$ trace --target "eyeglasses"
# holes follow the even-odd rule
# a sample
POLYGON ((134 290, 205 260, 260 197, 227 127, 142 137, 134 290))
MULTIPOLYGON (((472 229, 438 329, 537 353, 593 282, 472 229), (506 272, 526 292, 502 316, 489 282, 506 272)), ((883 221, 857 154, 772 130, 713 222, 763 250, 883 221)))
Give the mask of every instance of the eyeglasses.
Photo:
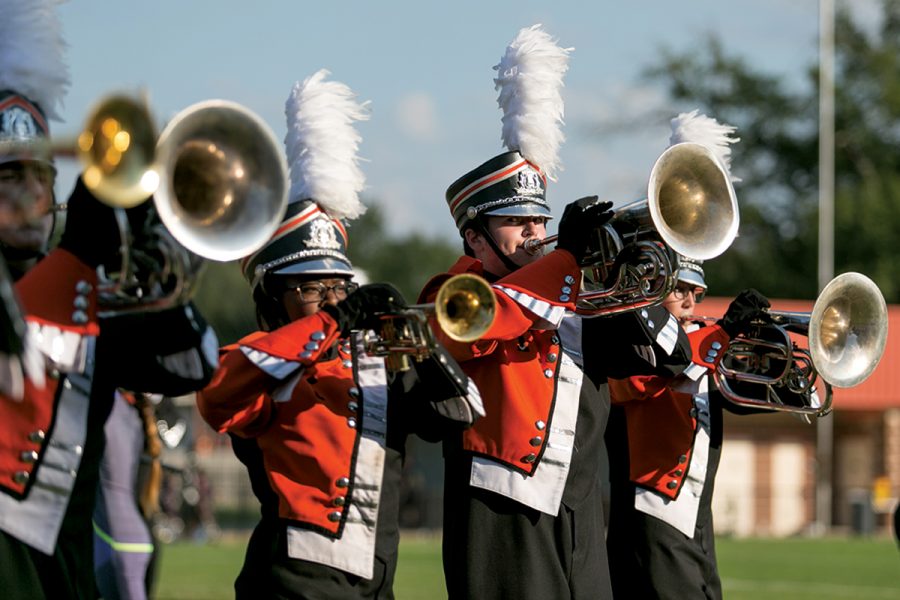
POLYGON ((329 291, 334 293, 335 297, 342 300, 358 289, 359 285, 357 283, 349 281, 342 281, 336 284, 329 286, 321 282, 315 281, 311 281, 289 287, 288 289, 293 290, 299 294, 303 303, 319 303, 325 301, 329 291))
POLYGON ((701 303, 705 296, 706 290, 700 287, 692 286, 683 286, 679 285, 672 291, 673 295, 676 300, 684 300, 688 294, 693 294, 695 303, 701 303))

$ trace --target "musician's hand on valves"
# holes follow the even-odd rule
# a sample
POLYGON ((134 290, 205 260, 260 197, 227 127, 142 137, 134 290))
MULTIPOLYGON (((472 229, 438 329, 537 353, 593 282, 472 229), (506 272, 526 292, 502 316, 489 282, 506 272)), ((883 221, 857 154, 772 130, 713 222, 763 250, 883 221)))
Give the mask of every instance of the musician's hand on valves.
POLYGON ((385 314, 396 313, 405 309, 407 305, 401 293, 390 284, 376 283, 362 286, 342 301, 334 305, 326 303, 321 309, 333 317, 337 322, 342 334, 346 336, 353 330, 362 330, 373 329, 378 330, 381 322, 380 315, 385 314))
POLYGON ((59 244, 60 248, 67 250, 92 267, 112 264, 118 256, 121 243, 121 238, 117 224, 114 209, 98 200, 90 191, 79 177, 67 203, 65 228, 59 244))
POLYGON ((613 217, 612 202, 604 201, 599 201, 597 196, 589 196, 577 200, 567 205, 559 225, 557 248, 569 251, 579 263, 587 254, 594 232, 608 222, 613 217))
POLYGON ((717 322, 732 338, 745 331, 754 320, 771 321, 765 309, 771 307, 768 299, 755 289, 750 288, 742 291, 731 303, 724 316, 717 322))

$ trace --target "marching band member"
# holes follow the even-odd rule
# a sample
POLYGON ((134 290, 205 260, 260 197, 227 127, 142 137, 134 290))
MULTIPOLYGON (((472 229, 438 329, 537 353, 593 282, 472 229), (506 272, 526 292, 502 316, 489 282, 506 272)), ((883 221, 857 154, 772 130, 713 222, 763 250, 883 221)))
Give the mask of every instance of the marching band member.
POLYGON ((430 280, 420 298, 433 299, 439 284, 453 274, 467 272, 479 274, 491 281, 498 300, 496 320, 490 330, 475 343, 464 344, 440 338, 482 392, 486 415, 471 428, 445 441, 445 484, 443 558, 449 598, 611 598, 605 546, 600 467, 605 455, 603 432, 609 408, 606 380, 609 373, 677 373, 689 362, 687 340, 664 309, 648 309, 619 318, 587 319, 574 313, 581 277, 577 259, 584 257, 591 232, 611 218, 610 203, 598 203, 595 196, 569 203, 560 222, 558 247, 544 257, 532 256, 522 248, 526 239, 543 238, 550 211, 545 195, 546 180, 557 171, 563 108, 560 90, 570 50, 561 48, 538 25, 520 30, 496 68, 507 150, 462 176, 447 189, 446 199, 464 242, 465 255, 445 273, 430 280))
MULTIPOLYGON (((723 319, 714 325, 690 321, 696 304, 700 303, 708 288, 701 263, 681 256, 676 287, 661 304, 677 319, 686 332, 693 351, 692 363, 680 376, 635 376, 608 380, 613 404, 607 435, 610 460, 611 504, 607 543, 614 594, 619 597, 662 598, 722 598, 721 585, 716 565, 712 511, 713 486, 721 452, 723 407, 734 412, 743 412, 716 394, 712 374, 730 339, 756 319, 764 318, 769 302, 755 290, 743 291, 731 304, 723 319)), ((703 143, 714 150, 727 171, 734 128, 693 112, 673 118, 672 143, 687 141, 703 143)))
POLYGON ((23 210, 32 214, 23 226, 2 229, 3 254, 10 266, 22 265, 15 288, 27 323, 26 346, 31 345, 39 352, 44 381, 26 378, 21 399, 0 395, 0 588, 5 598, 94 598, 91 515, 98 481, 98 466, 104 445, 103 425, 110 410, 117 385, 138 390, 156 388, 169 393, 184 393, 207 383, 214 365, 214 356, 202 351, 203 340, 215 347, 215 337, 192 306, 179 307, 153 314, 99 316, 98 268, 108 269, 119 262, 119 231, 113 211, 96 200, 79 180, 70 198, 68 218, 59 247, 40 259, 53 220, 48 214, 56 171, 39 144, 48 137, 47 117, 55 117, 69 75, 61 59, 63 43, 53 1, 20 2, 8 0, 0 9, 0 142, 14 142, 0 150, 0 214, 23 210))
POLYGON ((247 468, 263 514, 249 542, 244 565, 235 585, 237 598, 279 597, 302 598, 390 598, 397 558, 400 477, 406 437, 411 431, 433 441, 445 431, 468 427, 481 410, 478 392, 443 348, 434 348, 430 357, 406 371, 387 371, 384 357, 369 354, 363 332, 380 329, 380 313, 395 313, 406 306, 398 291, 386 284, 370 284, 357 288, 346 252, 348 237, 341 219, 353 218, 364 210, 357 196, 365 182, 355 154, 360 139, 351 123, 369 117, 366 105, 358 103, 349 87, 327 80, 324 69, 294 86, 287 102, 288 132, 286 143, 292 178, 291 201, 282 225, 267 245, 244 261, 244 273, 250 282, 261 330, 222 350, 219 373, 197 399, 201 414, 215 430, 231 434, 234 451, 247 468))

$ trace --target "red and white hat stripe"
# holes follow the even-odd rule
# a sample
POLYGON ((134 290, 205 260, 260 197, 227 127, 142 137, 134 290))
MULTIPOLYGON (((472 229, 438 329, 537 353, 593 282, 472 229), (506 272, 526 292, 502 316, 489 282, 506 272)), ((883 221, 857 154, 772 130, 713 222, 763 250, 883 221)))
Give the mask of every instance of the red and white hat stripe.
POLYGON ((452 214, 454 214, 458 206, 470 196, 493 184, 511 177, 528 167, 530 167, 539 173, 543 179, 543 174, 538 167, 524 159, 513 164, 486 175, 471 183, 454 196, 450 203, 450 209, 452 214))
MULTIPOLYGON (((315 204, 310 204, 310 206, 288 220, 282 223, 267 243, 261 248, 254 253, 241 260, 241 268, 245 269, 250 262, 270 245, 280 239, 294 231, 305 224, 316 218, 321 214, 326 214, 315 204)), ((347 244, 347 233, 342 223, 336 219, 331 219, 333 224, 337 227, 347 244)))

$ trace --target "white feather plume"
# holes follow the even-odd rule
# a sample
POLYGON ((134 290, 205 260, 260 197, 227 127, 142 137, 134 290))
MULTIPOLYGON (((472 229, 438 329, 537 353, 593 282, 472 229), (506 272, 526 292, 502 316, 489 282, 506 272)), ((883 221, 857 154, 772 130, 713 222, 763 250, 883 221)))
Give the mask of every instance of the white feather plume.
POLYGON ((360 168, 357 153, 361 138, 352 124, 356 121, 367 120, 369 116, 369 102, 360 103, 351 89, 343 83, 324 80, 331 73, 323 69, 294 85, 286 102, 287 130, 285 141, 291 177, 290 201, 312 199, 334 219, 353 219, 364 213, 366 208, 358 198, 365 185, 365 176, 360 168))
POLYGON ((669 141, 671 145, 684 142, 698 143, 706 146, 712 150, 727 170, 732 181, 740 181, 731 174, 731 144, 738 142, 741 139, 730 135, 736 132, 736 127, 720 123, 713 118, 700 114, 696 109, 689 113, 681 113, 671 121, 672 134, 669 141))
POLYGON ((62 107, 64 97, 70 84, 70 76, 64 57, 67 46, 62 36, 62 30, 56 7, 65 0, 0 0, 0 90, 12 90, 38 104, 49 118, 61 120, 59 111, 62 107))
POLYGON ((564 75, 568 69, 569 54, 574 48, 563 48, 557 45, 556 41, 537 24, 521 29, 507 48, 505 54, 494 68, 499 73, 494 80, 496 89, 500 91, 498 103, 503 113, 503 126, 501 138, 507 150, 517 150, 525 158, 539 167, 549 179, 554 180, 557 171, 562 170, 558 154, 564 138, 561 129, 564 116, 564 104, 561 94, 564 75))

